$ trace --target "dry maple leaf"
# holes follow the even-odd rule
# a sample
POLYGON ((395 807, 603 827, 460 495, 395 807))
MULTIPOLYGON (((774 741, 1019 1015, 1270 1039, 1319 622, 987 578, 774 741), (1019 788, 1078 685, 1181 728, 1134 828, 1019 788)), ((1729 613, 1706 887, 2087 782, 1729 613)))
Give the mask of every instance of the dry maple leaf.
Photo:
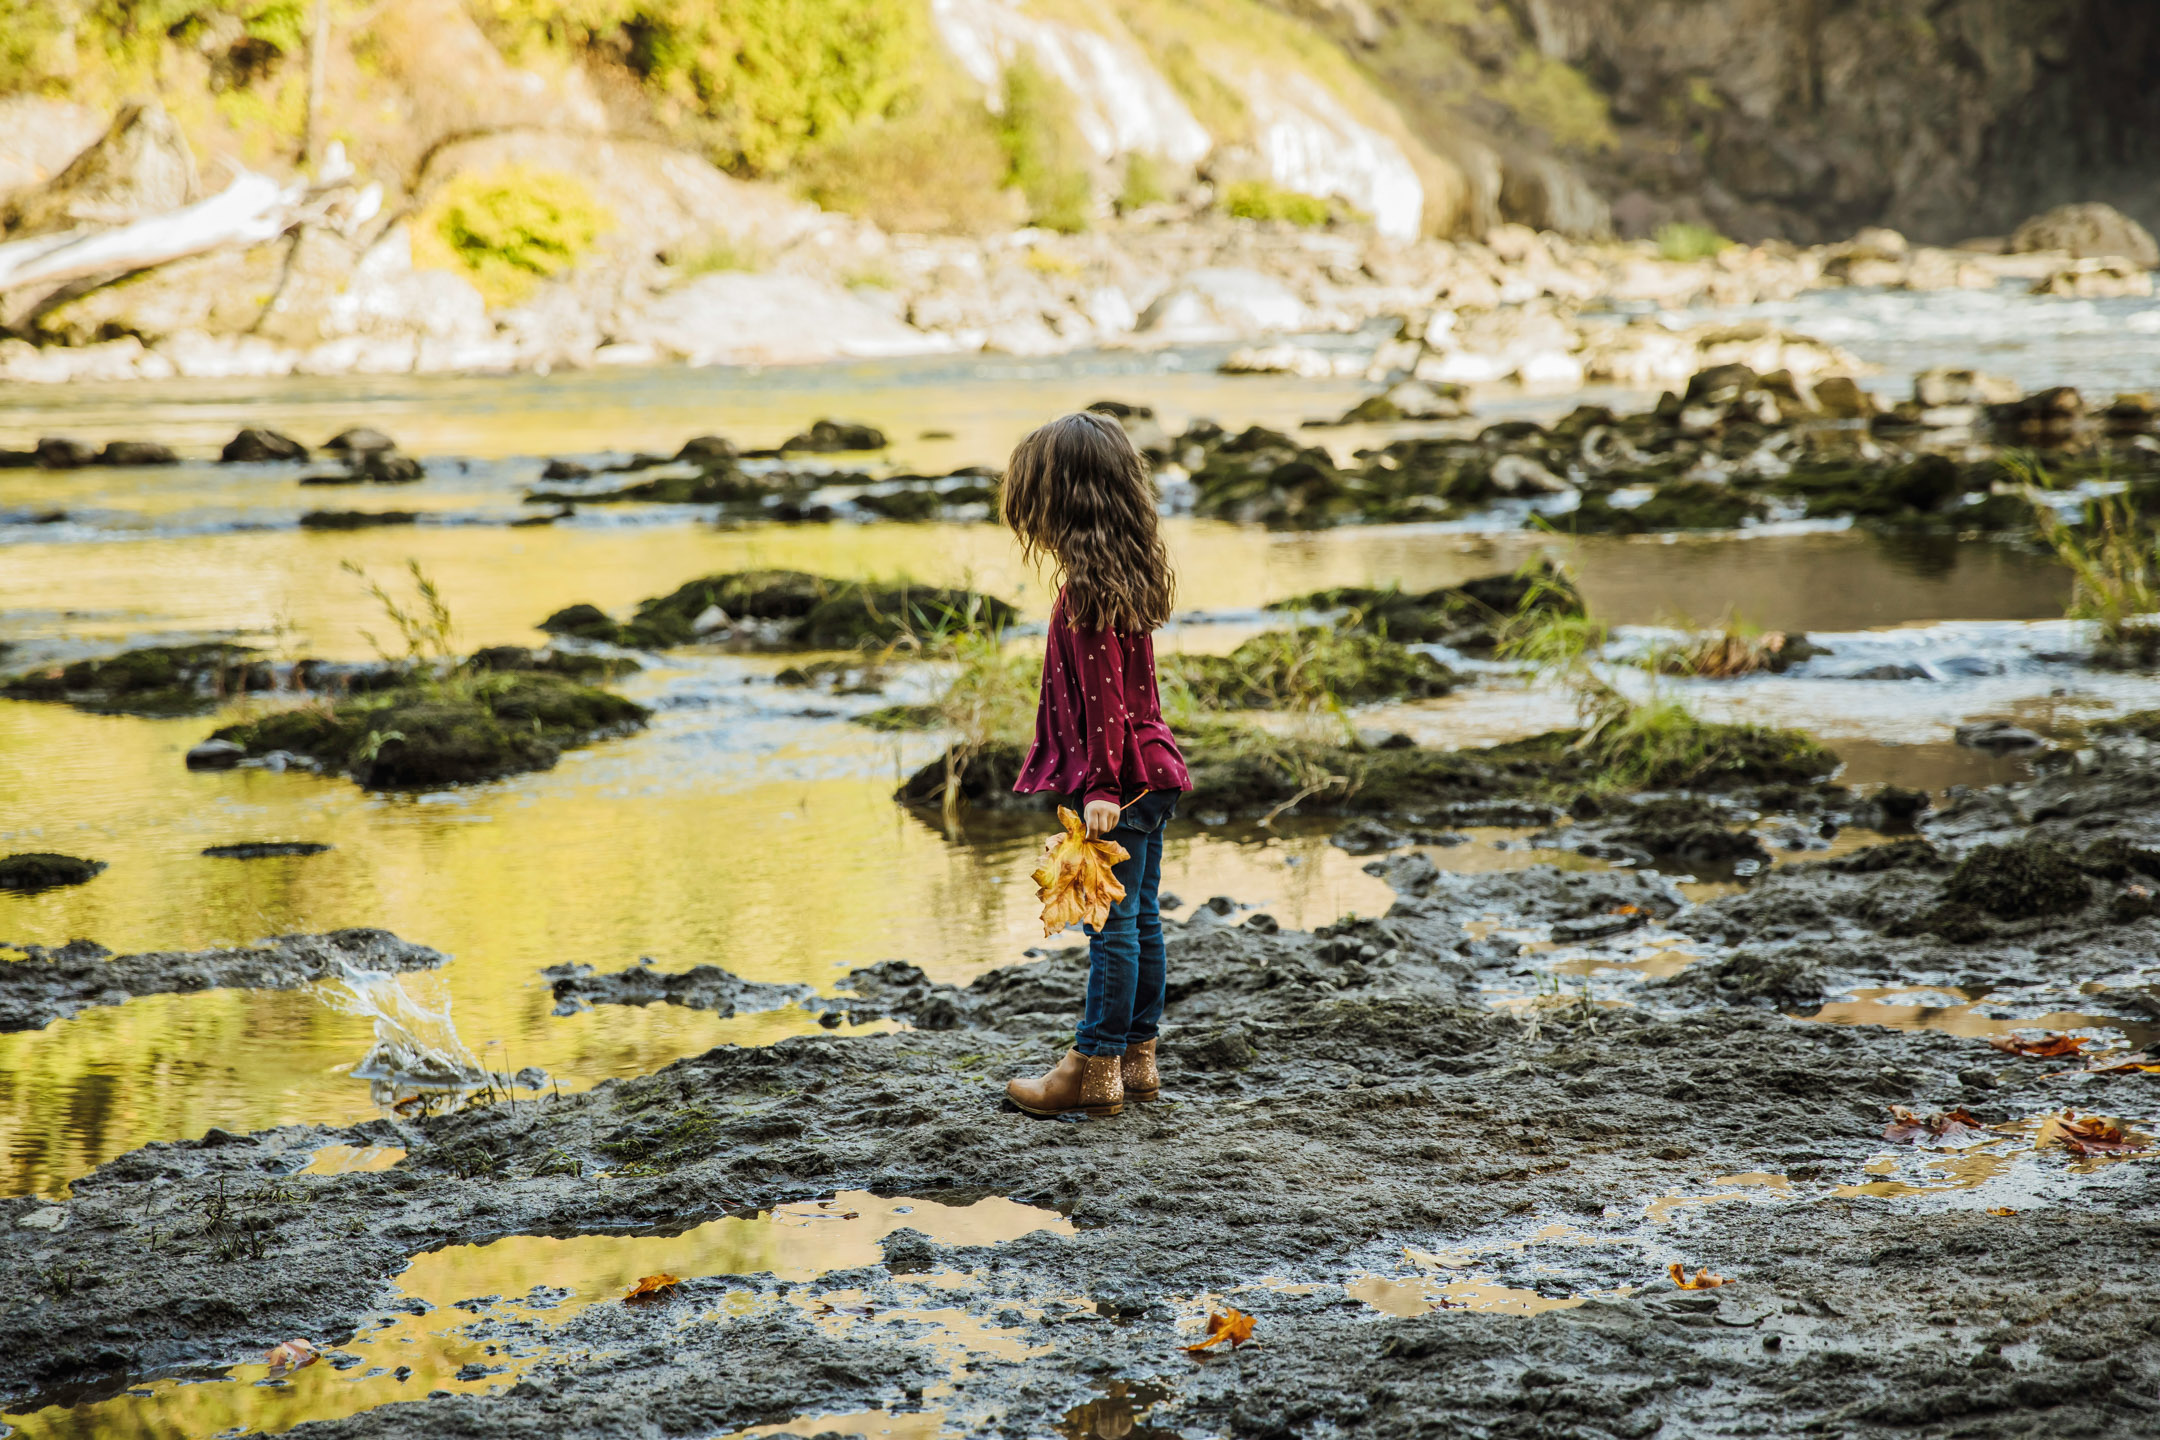
POLYGON ((270 1368, 270 1375, 274 1378, 313 1364, 320 1358, 320 1353, 308 1339, 295 1337, 272 1348, 264 1354, 270 1368))
POLYGON ((1669 1274, 1672 1281, 1678 1288, 1685 1290, 1700 1290, 1714 1288, 1734 1282, 1709 1272, 1706 1268, 1698 1268, 1692 1277, 1688 1277, 1684 1266, 1679 1262, 1670 1262, 1669 1274))
POLYGON ((1251 1339, 1255 1324, 1253 1316, 1228 1307, 1225 1313, 1210 1313, 1206 1329, 1206 1338, 1194 1344, 1184 1347, 1188 1353, 1199 1353, 1227 1339, 1234 1349, 1251 1339))
POLYGON ((1111 907, 1127 894, 1113 872, 1114 865, 1130 858, 1130 852, 1115 840, 1090 838, 1081 819, 1068 807, 1060 806, 1057 813, 1063 832, 1045 841, 1041 865, 1031 874, 1043 903, 1042 918, 1046 938, 1079 921, 1099 930, 1106 924, 1111 907))
POLYGON ((634 1304, 648 1303, 669 1297, 674 1288, 681 1283, 680 1277, 664 1272, 640 1278, 624 1297, 625 1303, 634 1304))
POLYGON ((2116 1122, 2093 1116, 2078 1118, 2074 1111, 2066 1110, 2056 1121, 2058 1137, 2066 1148, 2079 1157, 2125 1154, 2150 1147, 2150 1140, 2129 1135, 2116 1122))
POLYGON ((2058 1058, 2078 1055, 2095 1042, 2088 1037, 2075 1037, 2059 1033, 2048 1033, 2037 1039, 2027 1039, 2014 1036, 1991 1039, 1990 1043, 1996 1049, 2025 1058, 2058 1058))
POLYGON ((1985 1123, 1961 1107, 1948 1112, 1936 1112, 1924 1118, 1906 1107, 1890 1105, 1891 1122, 1885 1126, 1884 1139, 1898 1143, 1915 1144, 1925 1139, 1956 1145, 1969 1142, 1986 1134, 1985 1123))

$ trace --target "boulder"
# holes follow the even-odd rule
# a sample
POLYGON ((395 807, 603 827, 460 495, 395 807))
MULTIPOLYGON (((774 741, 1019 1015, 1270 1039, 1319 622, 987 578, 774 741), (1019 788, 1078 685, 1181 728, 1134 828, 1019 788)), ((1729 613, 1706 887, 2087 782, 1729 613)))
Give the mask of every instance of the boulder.
POLYGON ((327 452, 348 457, 396 451, 397 443, 384 433, 370 427, 360 426, 344 431, 325 442, 321 448, 327 452))
POLYGON ((36 466, 46 469, 77 469, 96 463, 98 453, 88 444, 65 437, 41 437, 33 450, 36 466))
POLYGON ((719 467, 731 463, 740 456, 740 449, 733 441, 718 435, 699 435, 685 442, 674 458, 676 462, 719 467))
POLYGON ((814 422, 808 430, 792 437, 779 448, 785 451, 820 453, 838 453, 883 450, 890 443, 885 433, 871 425, 827 418, 814 422))
POLYGON ((1310 326, 1313 320, 1305 304, 1281 282, 1258 271, 1240 267, 1205 267, 1188 271, 1141 313, 1136 330, 1155 339, 1182 342, 1240 339, 1271 332, 1293 332, 1310 326))
POLYGON ((807 363, 842 358, 876 358, 950 350, 950 340, 921 332, 841 286, 801 275, 731 271, 706 274, 653 298, 615 325, 611 342, 647 348, 658 358, 678 358, 693 364, 807 363))
POLYGON ((2009 241, 2013 253, 2064 252, 2075 258, 2121 257, 2144 269, 2160 268, 2160 245, 2146 228, 2109 205, 2097 203, 2063 205, 2020 223, 2009 241))
POLYGON ((1399 382, 1381 394, 1369 397, 1344 414, 1343 423, 1440 420, 1458 418, 1470 414, 1463 386, 1440 382, 1432 383, 1411 379, 1399 382))
POLYGON ((103 466, 160 466, 177 464, 180 457, 169 447, 156 442, 136 441, 113 441, 108 443, 98 455, 96 463, 103 466))
POLYGON ((220 456, 222 463, 303 462, 309 458, 309 450, 301 442, 274 430, 247 426, 224 446, 220 456))
POLYGON ((14 238, 81 227, 116 226, 179 208, 198 198, 198 179, 192 154, 177 122, 154 100, 123 105, 108 130, 47 183, 11 197, 0 209, 0 231, 14 238))
POLYGON ((235 768, 246 755, 244 747, 232 741, 219 739, 202 741, 188 750, 185 756, 186 767, 191 770, 223 770, 235 768))
POLYGON ((1923 371, 1915 377, 1913 397, 1921 406, 1931 409, 1948 406, 2007 404, 2020 398, 2023 390, 2015 381, 1969 369, 1943 366, 1923 371))
POLYGON ((0 100, 0 196, 44 184, 99 138, 108 127, 105 117, 87 106, 53 97, 19 93, 0 100))

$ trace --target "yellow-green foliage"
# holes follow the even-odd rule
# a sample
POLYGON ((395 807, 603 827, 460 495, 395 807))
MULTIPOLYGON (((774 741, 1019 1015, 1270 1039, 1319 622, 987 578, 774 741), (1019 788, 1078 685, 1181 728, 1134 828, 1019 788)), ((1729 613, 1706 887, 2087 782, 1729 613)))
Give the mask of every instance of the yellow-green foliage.
POLYGON ((413 228, 416 263, 463 269, 491 304, 513 303, 527 294, 538 281, 570 269, 612 222, 612 216, 579 180, 564 173, 511 164, 485 175, 460 175, 448 183, 425 208, 413 228))
POLYGON ((82 79, 127 89, 153 80, 168 44, 198 45, 219 18, 238 20, 240 36, 292 56, 303 48, 305 0, 0 0, 0 93, 64 88, 82 79))
POLYGON ((997 137, 1008 159, 1008 180, 1027 200, 1031 223, 1070 234, 1087 228, 1092 208, 1093 187, 1088 165, 1088 150, 1076 127, 1074 97, 1061 82, 1024 55, 1013 58, 1005 70, 1002 114, 997 117, 997 137))
POLYGON ((1685 222, 1669 222, 1658 227, 1653 238, 1661 258, 1671 261, 1682 262, 1712 258, 1733 243, 1713 228, 1685 222))
POLYGON ((1311 227, 1326 224, 1330 217, 1330 202, 1320 197, 1279 187, 1265 180, 1251 179, 1231 183, 1223 189, 1221 204, 1226 212, 1236 218, 1255 220, 1279 220, 1302 226, 1311 227))
POLYGON ((1136 210, 1169 199, 1170 189, 1166 162, 1152 154, 1137 151, 1127 154, 1123 182, 1117 201, 1120 211, 1136 210))
POLYGON ((685 278, 720 272, 755 272, 765 268, 768 258, 754 243, 719 234, 679 254, 671 254, 668 258, 671 268, 685 278))
POLYGON ((916 91, 928 38, 927 10, 920 0, 482 0, 509 37, 619 57, 658 96, 690 118, 709 122, 718 158, 731 168, 752 173, 782 172, 811 146, 838 140, 862 121, 891 114, 916 91))
POLYGON ((1487 86, 1490 98, 1515 114, 1522 121, 1543 131, 1557 146, 1578 151, 1609 149, 1615 139, 1607 102, 1579 71, 1525 43, 1501 75, 1487 86))
POLYGON ((1013 219, 1007 197, 999 194, 1009 166, 986 109, 972 100, 916 109, 896 117, 862 124, 839 141, 806 154, 795 173, 797 190, 821 207, 861 216, 889 231, 903 233, 980 233, 1013 219))

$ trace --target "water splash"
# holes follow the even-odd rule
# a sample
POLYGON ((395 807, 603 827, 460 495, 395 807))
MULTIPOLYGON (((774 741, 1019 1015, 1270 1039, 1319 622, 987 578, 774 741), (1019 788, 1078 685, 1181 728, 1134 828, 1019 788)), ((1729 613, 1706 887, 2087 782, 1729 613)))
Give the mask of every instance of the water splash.
POLYGON ((471 1089, 488 1082, 488 1074, 457 1033, 447 993, 434 1005, 407 988, 408 975, 368 970, 341 962, 338 974, 315 987, 316 996, 333 1009, 367 1018, 373 1023, 374 1044, 352 1073, 382 1088, 471 1089))

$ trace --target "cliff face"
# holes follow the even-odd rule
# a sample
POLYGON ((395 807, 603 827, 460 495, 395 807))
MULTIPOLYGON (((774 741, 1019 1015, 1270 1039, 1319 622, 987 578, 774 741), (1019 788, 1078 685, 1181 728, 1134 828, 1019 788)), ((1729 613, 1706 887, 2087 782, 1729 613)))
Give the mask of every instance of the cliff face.
POLYGON ((1278 0, 1351 45, 1427 138, 1441 144, 1465 127, 1488 137, 1520 172, 1553 155, 1587 179, 1624 233, 1644 233, 1668 219, 1706 223, 1742 239, 1822 240, 1881 223, 1930 241, 2005 232, 2023 217, 2057 203, 2102 199, 2151 224, 2160 213, 2160 8, 2101 0, 1507 0, 1411 0, 1371 9, 1360 0, 1278 0))

